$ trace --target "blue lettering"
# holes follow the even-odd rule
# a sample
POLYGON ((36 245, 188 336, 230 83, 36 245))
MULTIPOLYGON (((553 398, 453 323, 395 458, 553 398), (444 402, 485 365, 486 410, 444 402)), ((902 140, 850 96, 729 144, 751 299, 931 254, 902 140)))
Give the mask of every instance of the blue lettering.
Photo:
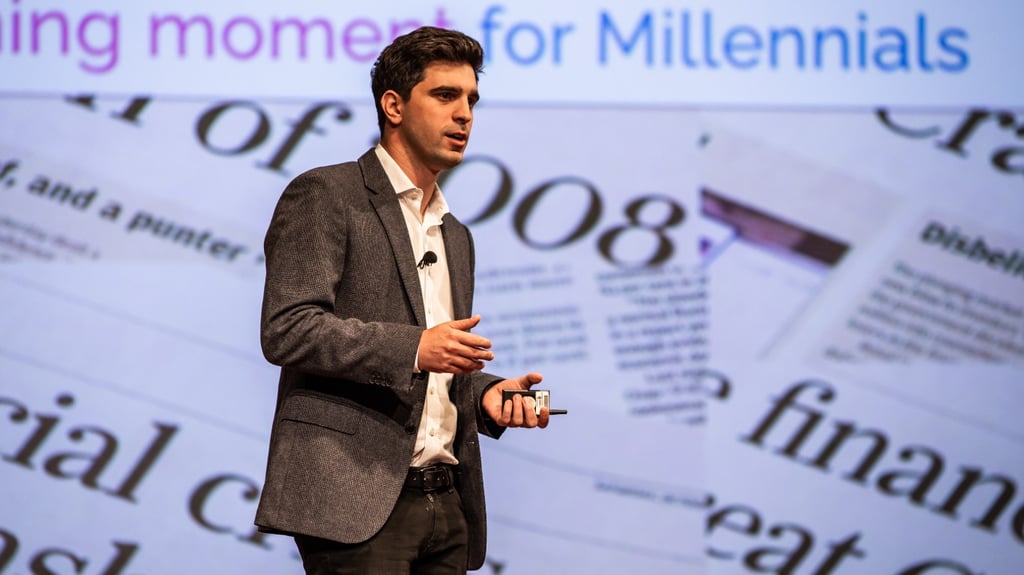
POLYGON ((798 68, 803 69, 805 64, 804 59, 804 45, 803 36, 800 30, 792 27, 776 29, 771 30, 770 37, 770 63, 772 68, 778 68, 779 45, 784 38, 788 36, 794 38, 794 51, 796 64, 798 68))
POLYGON ((555 64, 562 64, 562 47, 563 41, 575 27, 571 24, 552 24, 550 41, 543 27, 528 21, 520 21, 509 24, 500 20, 500 14, 506 10, 503 5, 491 5, 486 10, 480 23, 481 33, 481 44, 484 50, 486 62, 490 63, 495 56, 492 48, 496 45, 504 48, 505 52, 514 63, 521 65, 534 65, 548 54, 550 44, 551 61, 555 64))
POLYGON ((814 66, 818 69, 822 69, 824 62, 824 46, 829 37, 833 37, 837 38, 840 44, 839 53, 841 61, 841 65, 844 70, 849 69, 849 41, 845 31, 837 27, 830 28, 817 31, 815 37, 815 59, 814 66))
POLYGON ((725 57, 734 68, 747 69, 757 66, 759 62, 759 53, 762 48, 762 39, 757 30, 748 26, 738 26, 733 28, 726 34, 723 46, 725 57), (746 58, 742 60, 737 57, 737 52, 753 52, 753 54, 745 54, 746 58))
POLYGON ((498 13, 503 11, 505 7, 498 5, 492 5, 486 10, 481 24, 481 28, 483 32, 483 37, 482 46, 484 51, 486 62, 492 61, 492 37, 491 32, 499 27, 499 24, 494 21, 494 16, 498 13))
POLYGON ((860 25, 857 33, 858 45, 858 64, 860 69, 863 70, 867 68, 867 34, 864 28, 866 21, 866 15, 862 12, 858 14, 858 21, 860 25))
POLYGON ((718 63, 713 57, 713 53, 712 40, 714 36, 713 31, 712 15, 710 11, 705 11, 703 14, 704 32, 704 54, 705 62, 709 68, 718 68, 718 63))
POLYGON ((927 19, 926 15, 919 13, 917 17, 917 48, 918 64, 922 71, 931 72, 933 67, 928 60, 927 53, 928 40, 927 25, 927 19))
MULTIPOLYGON (((689 68, 748 70, 758 69, 775 70, 861 71, 887 73, 900 72, 934 72, 960 73, 969 68, 970 60, 968 31, 961 27, 944 27, 934 31, 926 13, 919 12, 903 26, 877 26, 866 11, 860 11, 841 24, 822 23, 816 26, 779 23, 762 27, 753 22, 715 28, 714 10, 701 10, 699 17, 688 9, 658 11, 643 11, 625 21, 606 9, 598 14, 598 60, 601 65, 607 65, 616 59, 642 62, 646 67, 689 68)), ((532 24, 520 23, 510 27, 496 22, 496 15, 502 8, 492 7, 487 10, 483 23, 484 44, 489 47, 495 30, 507 30, 504 46, 514 61, 521 64, 535 64, 547 51, 547 38, 541 29, 532 24), (525 36, 513 43, 515 36, 525 36)), ((561 63, 557 39, 572 26, 554 30, 554 63, 561 63)))
POLYGON ((681 43, 682 59, 685 66, 689 68, 697 68, 698 63, 691 55, 691 41, 692 35, 690 15, 689 10, 684 10, 681 17, 681 36, 682 34, 681 43))
POLYGON ((954 62, 950 63, 945 61, 939 61, 938 66, 945 71, 950 72, 962 72, 969 66, 969 56, 965 48, 950 43, 951 40, 957 38, 965 41, 969 38, 966 31, 960 28, 947 28, 942 31, 939 36, 939 45, 943 52, 956 58, 954 62))
POLYGON ((890 27, 882 27, 877 32, 878 38, 881 40, 888 38, 894 39, 894 43, 882 44, 877 47, 874 54, 875 65, 882 71, 889 72, 900 69, 909 70, 907 38, 901 29, 890 27), (895 59, 886 62, 889 53, 895 56, 895 59))
POLYGON ((527 22, 522 22, 511 27, 506 38, 506 49, 511 59, 520 64, 530 65, 536 62, 543 56, 545 48, 544 32, 534 25, 527 22), (525 31, 533 38, 532 43, 534 47, 532 53, 524 56, 519 54, 515 48, 515 37, 520 36, 519 31, 525 31))
POLYGON ((647 12, 645 16, 641 18, 628 41, 623 38, 607 12, 602 12, 600 20, 600 49, 599 56, 601 64, 606 64, 608 59, 608 50, 606 42, 609 35, 613 36, 617 46, 623 54, 630 54, 641 40, 646 39, 646 54, 645 61, 649 67, 653 62, 653 19, 651 13, 647 12))

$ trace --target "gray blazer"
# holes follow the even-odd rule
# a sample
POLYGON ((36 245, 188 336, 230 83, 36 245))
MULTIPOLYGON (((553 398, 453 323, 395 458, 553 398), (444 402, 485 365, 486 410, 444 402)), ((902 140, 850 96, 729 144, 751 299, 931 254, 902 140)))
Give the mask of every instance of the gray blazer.
MULTIPOLYGON (((265 239, 266 277, 260 338, 266 359, 282 367, 265 480, 255 520, 262 531, 313 536, 348 543, 366 541, 384 525, 399 495, 410 463, 426 392, 426 379, 412 374, 419 338, 426 325, 416 263, 398 198, 372 149, 356 161, 316 168, 297 176, 282 193, 265 239)), ((469 527, 469 569, 479 569, 485 557, 486 521, 478 432, 497 438, 503 429, 483 414, 479 402, 484 390, 501 378, 481 373, 454 377, 450 393, 459 415, 454 445, 460 472, 459 488, 469 527)), ((455 318, 470 317, 474 284, 474 248, 469 230, 449 214, 442 223, 455 318)))

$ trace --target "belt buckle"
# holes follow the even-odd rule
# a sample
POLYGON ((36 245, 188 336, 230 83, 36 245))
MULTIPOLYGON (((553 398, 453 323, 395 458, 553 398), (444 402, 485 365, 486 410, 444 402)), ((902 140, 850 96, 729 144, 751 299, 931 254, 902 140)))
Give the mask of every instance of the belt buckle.
POLYGON ((423 483, 423 487, 424 491, 430 492, 451 486, 451 481, 449 473, 449 469, 445 466, 433 466, 422 469, 423 483))

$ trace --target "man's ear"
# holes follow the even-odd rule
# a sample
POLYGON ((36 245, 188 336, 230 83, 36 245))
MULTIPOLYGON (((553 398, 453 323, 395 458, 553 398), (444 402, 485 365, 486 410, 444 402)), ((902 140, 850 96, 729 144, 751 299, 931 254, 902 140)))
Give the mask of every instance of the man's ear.
POLYGON ((388 123, 392 125, 397 125, 401 124, 403 109, 403 99, 393 90, 387 90, 381 97, 381 104, 383 112, 388 123))

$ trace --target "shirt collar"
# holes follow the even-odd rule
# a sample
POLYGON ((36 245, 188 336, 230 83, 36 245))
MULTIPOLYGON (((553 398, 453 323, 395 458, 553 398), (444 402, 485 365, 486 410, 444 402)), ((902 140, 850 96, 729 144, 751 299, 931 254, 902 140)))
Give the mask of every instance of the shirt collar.
MULTIPOLYGON (((400 196, 414 190, 419 190, 384 147, 378 143, 374 150, 396 194, 400 196)), ((449 212, 449 207, 438 185, 435 183, 429 210, 435 211, 439 220, 449 212)))

